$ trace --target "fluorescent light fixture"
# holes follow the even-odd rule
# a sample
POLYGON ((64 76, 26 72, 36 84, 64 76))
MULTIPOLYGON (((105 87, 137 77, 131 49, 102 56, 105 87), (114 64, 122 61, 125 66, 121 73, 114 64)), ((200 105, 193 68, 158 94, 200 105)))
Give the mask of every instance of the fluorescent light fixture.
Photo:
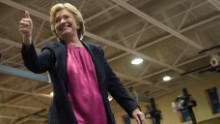
POLYGON ((169 76, 164 76, 163 79, 163 81, 170 81, 172 78, 169 76))
POLYGON ((144 60, 140 58, 136 58, 132 60, 131 63, 132 64, 137 65, 142 63, 143 61, 144 60))
POLYGON ((52 92, 51 91, 50 96, 53 96, 55 94, 52 92))
POLYGON ((108 95, 108 100, 111 101, 112 101, 113 97, 110 95, 108 95))

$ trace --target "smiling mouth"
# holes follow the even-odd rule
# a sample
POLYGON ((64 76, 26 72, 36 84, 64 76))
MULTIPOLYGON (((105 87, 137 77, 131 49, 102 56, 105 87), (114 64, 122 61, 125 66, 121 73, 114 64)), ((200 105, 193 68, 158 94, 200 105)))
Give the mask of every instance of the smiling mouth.
POLYGON ((67 29, 71 26, 69 25, 64 25, 66 26, 62 26, 60 29, 60 31, 62 31, 67 29))

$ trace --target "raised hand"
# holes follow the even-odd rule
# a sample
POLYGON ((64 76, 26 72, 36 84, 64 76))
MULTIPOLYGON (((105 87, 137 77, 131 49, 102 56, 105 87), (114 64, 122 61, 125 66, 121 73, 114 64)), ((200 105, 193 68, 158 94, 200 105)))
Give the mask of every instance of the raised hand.
POLYGON ((25 17, 21 19, 21 21, 19 23, 19 31, 22 33, 23 37, 23 43, 28 46, 31 44, 32 40, 32 36, 33 24, 32 20, 28 11, 26 9, 25 13, 25 17))

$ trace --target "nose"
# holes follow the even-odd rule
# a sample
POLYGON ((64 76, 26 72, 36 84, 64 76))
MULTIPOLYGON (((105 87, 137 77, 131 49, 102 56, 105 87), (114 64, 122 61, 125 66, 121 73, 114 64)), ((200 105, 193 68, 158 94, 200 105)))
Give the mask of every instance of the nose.
POLYGON ((66 22, 64 21, 66 21, 63 17, 60 22, 61 24, 64 23, 66 22))

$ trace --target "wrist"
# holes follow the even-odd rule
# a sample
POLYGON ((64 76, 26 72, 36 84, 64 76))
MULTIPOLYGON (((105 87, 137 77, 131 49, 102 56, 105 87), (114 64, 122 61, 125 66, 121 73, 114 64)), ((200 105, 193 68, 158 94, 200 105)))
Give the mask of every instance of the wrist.
POLYGON ((32 37, 30 36, 24 36, 23 34, 23 43, 27 46, 29 46, 32 42, 32 37))
POLYGON ((138 106, 137 108, 132 111, 135 112, 141 111, 138 106))
POLYGON ((138 113, 142 111, 138 108, 140 107, 135 108, 132 112, 132 115, 133 117, 138 113))

